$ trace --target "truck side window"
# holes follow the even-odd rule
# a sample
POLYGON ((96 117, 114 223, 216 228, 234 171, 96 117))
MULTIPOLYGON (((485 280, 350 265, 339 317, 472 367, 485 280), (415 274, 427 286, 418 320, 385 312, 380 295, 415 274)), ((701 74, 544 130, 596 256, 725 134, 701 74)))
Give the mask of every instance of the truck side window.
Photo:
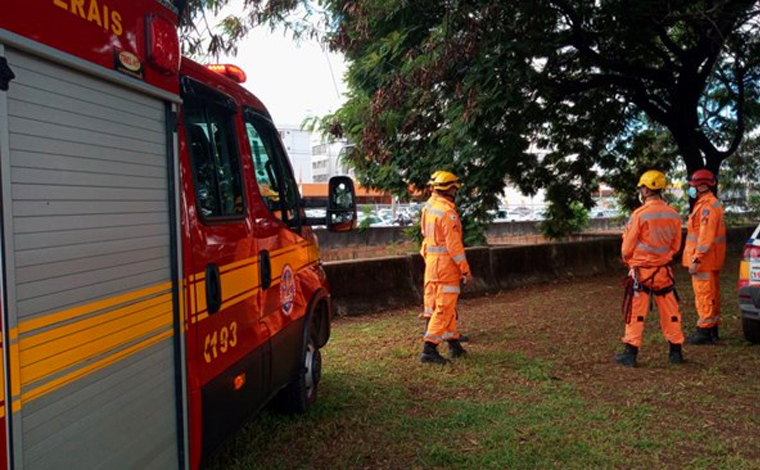
POLYGON ((221 107, 198 100, 186 99, 183 105, 187 139, 193 164, 198 208, 202 217, 207 219, 239 217, 244 215, 245 208, 240 165, 235 138, 232 112, 221 107))
POLYGON ((299 228, 299 197, 297 187, 287 160, 287 157, 279 142, 277 131, 268 120, 251 112, 245 112, 246 131, 250 145, 257 185, 262 198, 269 209, 275 216, 292 228, 299 228))

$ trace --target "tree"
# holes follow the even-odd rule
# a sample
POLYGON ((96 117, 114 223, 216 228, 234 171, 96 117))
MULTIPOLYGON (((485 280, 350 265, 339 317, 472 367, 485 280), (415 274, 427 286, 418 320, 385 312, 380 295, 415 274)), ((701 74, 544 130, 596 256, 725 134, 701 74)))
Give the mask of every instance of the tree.
MULTIPOLYGON (((482 221, 502 190, 506 177, 528 195, 543 187, 552 205, 549 212, 555 219, 571 215, 573 201, 590 208, 602 174, 608 173, 623 186, 631 184, 613 176, 621 168, 645 169, 647 159, 630 160, 644 147, 653 148, 651 128, 663 129, 690 173, 705 166, 718 174, 722 162, 735 153, 747 131, 759 125, 760 7, 755 0, 427 0, 319 0, 319 10, 309 9, 310 1, 246 2, 250 12, 239 21, 241 25, 263 20, 280 21, 298 8, 308 17, 323 17, 324 40, 350 60, 347 104, 323 121, 324 127, 357 143, 348 158, 364 184, 404 194, 410 184, 423 187, 433 169, 444 168, 464 176, 467 187, 462 202, 467 212, 482 221)), ((652 164, 672 166, 678 157, 672 152, 650 158, 652 164)), ((299 35, 310 30, 296 26, 299 35)))

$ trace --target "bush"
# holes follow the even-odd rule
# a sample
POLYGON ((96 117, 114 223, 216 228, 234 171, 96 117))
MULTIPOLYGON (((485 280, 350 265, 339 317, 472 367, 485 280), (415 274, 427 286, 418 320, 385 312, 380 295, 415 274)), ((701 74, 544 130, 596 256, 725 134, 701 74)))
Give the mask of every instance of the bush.
POLYGON ((589 211, 581 204, 576 201, 568 205, 561 205, 550 203, 547 213, 546 219, 538 224, 539 229, 544 236, 551 239, 556 239, 561 238, 569 234, 583 232, 589 225, 589 211))

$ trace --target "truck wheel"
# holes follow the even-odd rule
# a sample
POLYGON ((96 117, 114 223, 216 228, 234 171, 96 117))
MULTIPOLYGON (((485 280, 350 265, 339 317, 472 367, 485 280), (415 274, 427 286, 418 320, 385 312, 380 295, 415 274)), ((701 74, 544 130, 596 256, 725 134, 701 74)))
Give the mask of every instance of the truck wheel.
POLYGON ((750 319, 751 318, 742 317, 742 324, 744 336, 747 340, 753 343, 760 343, 760 320, 750 319))
POLYGON ((279 393, 278 400, 279 410, 288 414, 303 414, 307 412, 311 404, 316 401, 318 386, 321 376, 321 354, 319 349, 315 347, 313 339, 310 337, 307 342, 305 352, 303 356, 305 357, 303 367, 296 378, 279 393))

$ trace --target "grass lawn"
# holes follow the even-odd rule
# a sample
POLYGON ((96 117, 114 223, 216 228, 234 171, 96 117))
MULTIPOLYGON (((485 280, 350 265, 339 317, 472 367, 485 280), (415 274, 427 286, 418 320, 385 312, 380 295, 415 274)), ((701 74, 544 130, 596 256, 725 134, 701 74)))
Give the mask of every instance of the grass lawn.
MULTIPOLYGON (((470 355, 450 366, 423 366, 416 361, 421 347, 421 321, 416 318, 417 310, 398 310, 379 315, 336 320, 331 341, 323 351, 324 368, 318 401, 308 414, 291 418, 266 409, 226 442, 207 464, 209 469, 506 468, 760 468, 760 348, 743 341, 735 290, 738 260, 728 260, 722 279, 722 343, 717 346, 684 346, 686 365, 673 367, 667 364, 667 344, 660 334, 657 311, 649 315, 637 370, 624 369, 612 362, 623 332, 620 275, 608 275, 504 292, 495 296, 463 300, 460 304, 462 330, 471 335, 470 355)), ((677 278, 687 335, 696 322, 691 285, 683 269, 678 268, 677 278)))

